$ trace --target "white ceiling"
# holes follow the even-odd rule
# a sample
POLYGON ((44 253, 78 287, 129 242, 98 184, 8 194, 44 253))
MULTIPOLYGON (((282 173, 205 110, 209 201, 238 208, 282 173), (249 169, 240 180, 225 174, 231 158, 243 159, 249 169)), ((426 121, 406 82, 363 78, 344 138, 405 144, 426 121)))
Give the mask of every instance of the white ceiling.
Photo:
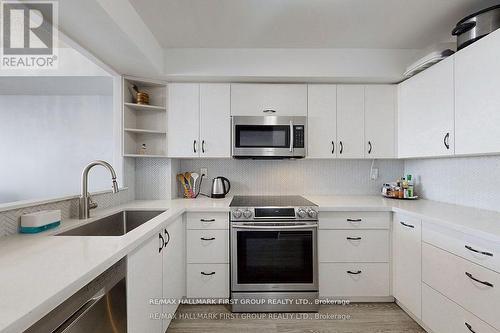
POLYGON ((166 48, 373 48, 396 49, 422 49, 439 42, 451 41, 450 32, 459 19, 472 12, 498 2, 493 0, 130 0, 132 5, 162 46, 166 48))

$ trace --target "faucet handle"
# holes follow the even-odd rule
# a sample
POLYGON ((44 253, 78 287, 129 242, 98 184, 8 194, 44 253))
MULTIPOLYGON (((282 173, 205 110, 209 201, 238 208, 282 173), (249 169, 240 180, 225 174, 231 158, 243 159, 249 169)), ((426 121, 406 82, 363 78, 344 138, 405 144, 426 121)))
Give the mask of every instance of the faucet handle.
POLYGON ((88 205, 89 209, 95 209, 99 206, 98 205, 95 201, 92 200, 92 196, 91 198, 89 194, 88 201, 88 205))

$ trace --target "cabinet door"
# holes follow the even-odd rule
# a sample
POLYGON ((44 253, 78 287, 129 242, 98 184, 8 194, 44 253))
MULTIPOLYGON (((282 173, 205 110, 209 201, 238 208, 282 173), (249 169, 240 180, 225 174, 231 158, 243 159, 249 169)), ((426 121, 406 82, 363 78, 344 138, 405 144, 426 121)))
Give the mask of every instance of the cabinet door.
POLYGON ((412 217, 401 215, 395 215, 393 234, 393 268, 394 280, 393 278, 394 297, 416 317, 421 318, 421 244, 421 221, 412 217))
POLYGON ((398 153, 401 158, 444 156, 454 154, 454 82, 453 57, 450 57, 409 79, 399 85, 398 142, 398 153))
POLYGON ((338 155, 341 158, 364 158, 364 86, 360 85, 337 85, 337 133, 338 155))
POLYGON ((175 303, 163 305, 163 313, 167 315, 163 321, 163 331, 165 332, 169 325, 173 315, 178 307, 178 301, 184 297, 186 293, 186 288, 185 283, 186 279, 185 252, 185 230, 181 216, 164 230, 165 238, 167 243, 162 251, 163 255, 163 297, 169 301, 175 301, 175 303))
POLYGON ((457 154, 500 153, 500 132, 498 128, 500 121, 500 94, 499 90, 500 84, 500 31, 496 31, 455 54, 455 85, 456 143, 455 150, 457 154))
POLYGON ((162 306, 149 304, 151 299, 159 299, 163 297, 162 266, 162 255, 159 250, 162 244, 162 240, 159 234, 151 238, 133 252, 127 255, 127 333, 140 333, 145 332, 158 333, 162 333, 162 321, 149 317, 152 315, 162 313, 162 306))
POLYGON ((217 158, 230 157, 230 135, 231 131, 230 124, 230 84, 200 84, 200 134, 201 146, 200 157, 217 158))
POLYGON ((167 136, 168 140, 168 156, 173 157, 198 157, 200 149, 199 134, 199 84, 182 83, 170 84, 168 87, 168 122, 167 136))
POLYGON ((396 116, 395 112, 396 102, 396 85, 366 85, 365 91, 365 158, 395 158, 395 129, 396 116))
POLYGON ((337 111, 337 85, 327 85, 319 84, 317 85, 308 85, 308 157, 315 158, 333 158, 337 157, 338 147, 336 143, 337 129, 336 121, 337 111))
POLYGON ((265 115, 284 116, 307 116, 307 85, 301 84, 231 84, 231 115, 236 116, 261 116, 265 115))

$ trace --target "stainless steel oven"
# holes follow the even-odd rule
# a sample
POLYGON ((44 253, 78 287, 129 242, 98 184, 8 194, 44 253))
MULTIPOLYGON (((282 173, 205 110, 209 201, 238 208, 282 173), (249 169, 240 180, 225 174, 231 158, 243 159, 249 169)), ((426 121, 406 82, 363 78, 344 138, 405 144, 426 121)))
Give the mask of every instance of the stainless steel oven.
MULTIPOLYGON (((231 208, 231 232, 230 236, 231 250, 231 297, 236 304, 232 304, 232 310, 236 312, 289 311, 317 311, 318 283, 317 234, 318 224, 317 213, 314 207, 273 206, 259 207, 241 207, 231 208), (304 299, 308 300, 309 304, 299 303, 304 299), (251 303, 260 301, 264 303, 251 303)), ((240 198, 234 197, 233 202, 240 198)))
POLYGON ((306 142, 307 134, 306 129, 307 117, 295 116, 286 117, 280 116, 234 116, 232 119, 232 156, 236 158, 302 158, 306 156, 306 142))

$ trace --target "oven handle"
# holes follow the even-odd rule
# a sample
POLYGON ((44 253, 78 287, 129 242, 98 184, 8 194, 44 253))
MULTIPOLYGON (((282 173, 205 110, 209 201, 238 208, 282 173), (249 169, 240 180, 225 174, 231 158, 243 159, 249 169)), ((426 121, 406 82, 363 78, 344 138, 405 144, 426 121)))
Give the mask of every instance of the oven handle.
POLYGON ((304 225, 276 226, 272 226, 242 225, 233 225, 232 228, 237 229, 275 229, 279 230, 284 229, 307 229, 314 228, 318 227, 318 224, 310 224, 308 225, 304 225))
POLYGON ((294 130, 293 121, 290 121, 290 146, 289 151, 292 152, 293 152, 294 142, 294 130))

